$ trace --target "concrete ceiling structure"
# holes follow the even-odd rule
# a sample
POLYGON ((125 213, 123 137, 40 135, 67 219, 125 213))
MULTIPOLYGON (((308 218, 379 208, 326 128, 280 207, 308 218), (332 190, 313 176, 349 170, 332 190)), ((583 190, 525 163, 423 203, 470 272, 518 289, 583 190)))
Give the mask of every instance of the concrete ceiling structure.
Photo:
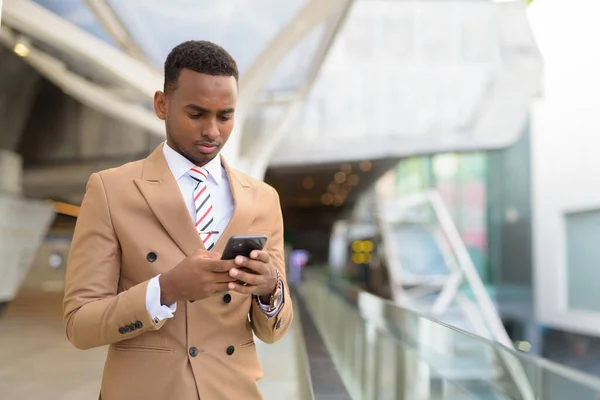
POLYGON ((272 166, 296 165, 310 163, 411 156, 416 154, 501 148, 511 145, 519 136, 529 116, 531 102, 540 94, 542 58, 529 26, 525 2, 459 1, 357 1, 353 6, 312 90, 270 161, 272 166))
MULTIPOLYGON (((172 47, 184 40, 198 38, 215 41, 229 50, 239 63, 241 76, 236 128, 225 154, 239 168, 276 186, 287 214, 322 213, 323 221, 336 218, 353 205, 358 195, 402 157, 433 152, 488 149, 508 146, 517 138, 527 120, 529 104, 540 92, 541 59, 525 16, 525 2, 439 0, 435 1, 399 0, 242 0, 213 1, 105 0, 4 0, 0 38, 8 50, 27 49, 22 59, 66 95, 114 122, 101 124, 111 128, 104 131, 87 122, 67 129, 71 132, 51 140, 38 133, 33 141, 40 148, 27 151, 24 175, 25 193, 33 197, 56 198, 78 203, 89 173, 143 156, 164 138, 164 127, 151 111, 152 95, 162 87, 162 62, 172 47), (360 173, 359 184, 343 187, 348 181, 331 186, 336 174, 350 168, 346 180, 353 172, 360 173), (360 169, 361 160, 372 166, 368 172, 360 169), (48 158, 48 153, 64 154, 63 158, 48 158), (138 139, 123 139, 129 130, 138 139)), ((78 120, 101 120, 95 113, 77 110, 78 120)), ((298 225, 307 220, 299 216, 298 225)))
MULTIPOLYGON (((212 39, 227 48, 237 59, 240 69, 240 93, 236 115, 238 130, 242 132, 247 113, 266 96, 268 105, 282 92, 285 96, 284 103, 291 106, 308 92, 351 5, 352 0, 333 0, 325 2, 314 0, 291 1, 285 3, 269 0, 259 3, 246 1, 244 8, 236 3, 227 18, 219 18, 224 11, 223 6, 207 2, 200 8, 196 2, 165 3, 161 2, 132 2, 129 6, 135 9, 128 14, 118 7, 123 3, 100 2, 102 7, 89 7, 81 1, 25 0, 8 0, 4 2, 1 39, 8 48, 24 47, 28 50, 25 60, 56 85, 87 106, 127 123, 142 127, 158 137, 164 137, 164 129, 153 114, 151 105, 154 92, 162 88, 161 70, 156 59, 154 64, 139 60, 139 53, 129 54, 125 42, 130 43, 136 35, 136 24, 130 20, 140 18, 156 32, 163 32, 162 39, 146 35, 141 40, 145 45, 161 43, 160 52, 162 61, 172 47, 189 38, 212 39), (198 31, 197 27, 209 27, 220 32, 222 27, 233 27, 234 37, 229 36, 227 28, 225 37, 213 37, 210 31, 198 31), (103 31, 101 22, 108 26, 121 28, 119 32, 130 32, 127 41, 111 30, 112 36, 103 31), (252 15, 270 15, 270 27, 262 23, 258 25, 252 15), (202 16, 210 16, 212 24, 202 24, 202 16), (183 26, 179 29, 171 29, 175 23, 183 26), (116 47, 112 35, 123 48, 116 47), (190 8, 198 10, 198 13, 189 13, 190 8), (101 13, 98 8, 113 11, 101 13), (298 58, 306 61, 298 64, 298 58), (185 18, 178 14, 188 14, 185 18)), ((255 165, 256 154, 250 161, 239 147, 239 134, 234 136, 225 150, 232 164, 248 170, 248 164, 255 165)))

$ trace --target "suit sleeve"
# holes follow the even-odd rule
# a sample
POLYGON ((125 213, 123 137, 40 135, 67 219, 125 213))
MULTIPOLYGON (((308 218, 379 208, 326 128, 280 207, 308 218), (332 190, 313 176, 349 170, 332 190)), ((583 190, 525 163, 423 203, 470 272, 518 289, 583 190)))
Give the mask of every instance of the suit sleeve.
POLYGON ((269 209, 273 210, 272 219, 270 225, 274 227, 266 250, 269 254, 271 263, 278 270, 284 285, 284 296, 283 303, 277 314, 272 317, 267 316, 261 308, 256 300, 252 301, 250 316, 251 323, 255 334, 261 340, 266 343, 273 343, 282 338, 290 326, 293 318, 293 308, 285 272, 284 249, 284 239, 283 235, 284 231, 283 219, 278 195, 276 191, 272 189, 273 196, 272 205, 269 209))
POLYGON ((146 296, 148 281, 140 283, 125 290, 119 290, 119 283, 121 264, 121 255, 119 242, 113 227, 107 196, 101 176, 96 173, 90 177, 75 228, 67 265, 63 306, 63 312, 67 337, 77 349, 87 349, 110 344, 137 336, 147 330, 155 330, 160 328, 165 320, 154 322, 146 308, 146 296))

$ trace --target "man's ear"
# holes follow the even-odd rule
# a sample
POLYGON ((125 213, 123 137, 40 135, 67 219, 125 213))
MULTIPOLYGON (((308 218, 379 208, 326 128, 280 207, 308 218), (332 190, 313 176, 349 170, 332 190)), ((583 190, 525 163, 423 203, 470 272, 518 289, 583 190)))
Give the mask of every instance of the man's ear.
POLYGON ((161 91, 156 91, 154 97, 154 110, 156 115, 159 119, 164 120, 166 119, 166 112, 167 104, 166 95, 161 91))

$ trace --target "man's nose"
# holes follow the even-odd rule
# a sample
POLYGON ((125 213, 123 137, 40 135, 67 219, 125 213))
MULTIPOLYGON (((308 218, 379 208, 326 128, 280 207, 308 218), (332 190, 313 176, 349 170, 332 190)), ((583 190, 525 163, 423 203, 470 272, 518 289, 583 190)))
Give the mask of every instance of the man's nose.
POLYGON ((218 138, 219 136, 220 135, 216 118, 212 118, 207 120, 207 123, 203 127, 202 135, 207 138, 214 139, 218 138))

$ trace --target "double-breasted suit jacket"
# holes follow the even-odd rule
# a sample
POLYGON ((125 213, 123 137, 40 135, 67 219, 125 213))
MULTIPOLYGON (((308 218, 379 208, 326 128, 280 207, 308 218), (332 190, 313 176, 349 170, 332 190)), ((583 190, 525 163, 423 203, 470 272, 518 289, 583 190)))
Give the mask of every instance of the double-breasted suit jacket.
POLYGON ((161 144, 148 158, 94 174, 89 179, 75 229, 68 262, 63 306, 67 337, 77 348, 84 349, 109 345, 101 386, 101 397, 105 400, 155 399, 166 400, 261 399, 256 382, 263 376, 253 340, 253 333, 264 342, 271 343, 280 340, 292 322, 292 305, 285 277, 283 246, 283 224, 279 198, 274 188, 230 168, 224 163, 234 202, 233 216, 212 251, 222 252, 229 237, 235 235, 264 234, 268 239, 265 248, 284 281, 284 302, 277 314, 269 318, 252 296, 233 292, 220 293, 199 301, 178 303, 173 318, 160 320, 152 318, 146 306, 146 291, 149 280, 159 274, 164 273, 203 246, 176 182, 163 155, 161 144))

